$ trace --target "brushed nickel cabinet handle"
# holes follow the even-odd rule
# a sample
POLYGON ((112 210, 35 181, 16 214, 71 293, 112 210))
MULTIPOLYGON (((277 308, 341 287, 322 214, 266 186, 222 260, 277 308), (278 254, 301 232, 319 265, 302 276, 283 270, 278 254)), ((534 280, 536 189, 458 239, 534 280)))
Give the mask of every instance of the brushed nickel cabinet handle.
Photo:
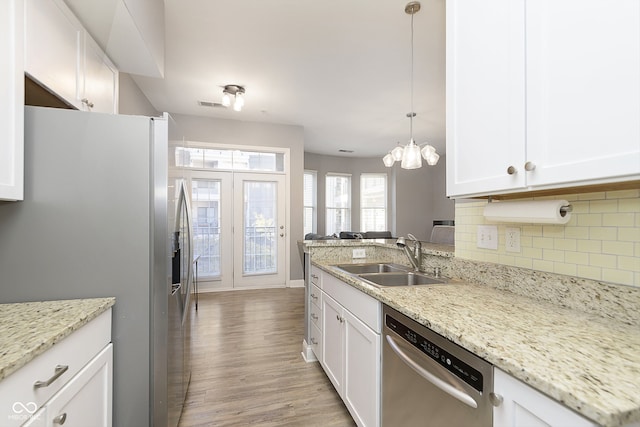
POLYGON ((50 385, 68 370, 68 365, 57 365, 54 370, 54 375, 51 377, 46 381, 36 381, 34 384, 34 388, 40 388, 47 387, 50 385))
POLYGON ((58 424, 62 425, 66 422, 67 414, 68 413, 62 413, 54 418, 53 421, 54 424, 58 424))
POLYGON ((535 163, 531 162, 532 161, 527 161, 524 166, 525 170, 527 171, 531 171, 535 170, 536 166, 535 163))
POLYGON ((507 169, 507 173, 510 175, 513 175, 517 173, 517 169, 513 166, 509 166, 507 169))
POLYGON ((80 101, 84 104, 89 108, 93 108, 94 106, 95 105, 86 98, 84 98, 80 101))
POLYGON ((312 319, 317 320, 318 320, 318 316, 316 314, 312 313, 311 314, 312 319))
POLYGON ((313 345, 317 345, 318 344, 316 339, 313 337, 312 336, 310 340, 313 345))

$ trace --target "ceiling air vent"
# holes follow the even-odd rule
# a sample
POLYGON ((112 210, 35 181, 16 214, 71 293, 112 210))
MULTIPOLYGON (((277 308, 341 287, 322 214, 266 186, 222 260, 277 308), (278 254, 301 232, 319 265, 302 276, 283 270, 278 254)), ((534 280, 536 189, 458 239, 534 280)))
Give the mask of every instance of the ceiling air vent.
POLYGON ((197 104, 203 107, 222 108, 226 108, 225 106, 220 103, 209 101, 205 101, 199 100, 197 104))
POLYGON ((351 153, 355 152, 353 150, 345 149, 339 149, 338 151, 342 153, 351 153))

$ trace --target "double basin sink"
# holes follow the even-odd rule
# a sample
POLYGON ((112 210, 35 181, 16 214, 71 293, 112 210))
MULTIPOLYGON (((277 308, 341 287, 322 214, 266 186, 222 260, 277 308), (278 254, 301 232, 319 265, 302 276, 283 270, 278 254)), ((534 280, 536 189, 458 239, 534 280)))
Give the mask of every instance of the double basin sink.
POLYGON ((359 264, 338 264, 333 266, 343 271, 355 276, 377 287, 387 287, 410 286, 426 285, 441 284, 446 283, 445 280, 438 279, 421 272, 413 271, 407 267, 402 265, 390 263, 363 263, 359 264))

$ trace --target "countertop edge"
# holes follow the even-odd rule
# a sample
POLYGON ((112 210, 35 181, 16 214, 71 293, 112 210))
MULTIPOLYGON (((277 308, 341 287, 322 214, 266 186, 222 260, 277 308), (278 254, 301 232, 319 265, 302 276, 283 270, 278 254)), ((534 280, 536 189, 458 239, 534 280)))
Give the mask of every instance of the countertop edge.
MULTIPOLYGON (((0 367, 0 381, 7 377, 18 370, 65 338, 91 321, 115 305, 116 297, 106 297, 104 298, 93 298, 69 300, 45 301, 35 302, 15 303, 10 305, 15 305, 22 304, 26 307, 28 305, 35 308, 39 305, 64 304, 76 305, 90 303, 95 303, 81 311, 78 317, 52 333, 28 348, 23 350, 1 366, 0 367)), ((7 356, 1 353, 0 356, 7 356)))

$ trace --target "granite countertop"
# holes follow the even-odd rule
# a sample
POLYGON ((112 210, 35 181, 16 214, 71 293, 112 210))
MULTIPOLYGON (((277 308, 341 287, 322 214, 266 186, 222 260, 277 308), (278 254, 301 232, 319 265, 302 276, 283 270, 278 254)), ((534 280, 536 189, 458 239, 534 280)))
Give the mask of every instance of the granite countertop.
POLYGON ((602 425, 612 427, 640 421, 640 332, 637 327, 595 315, 558 306, 484 285, 456 282, 440 285, 405 288, 376 288, 323 262, 313 262, 317 266, 406 315, 479 356, 538 390, 602 425))
POLYGON ((67 336, 92 320, 115 304, 115 298, 99 298, 0 304, 0 329, 2 333, 0 337, 0 381, 14 372, 67 336))

